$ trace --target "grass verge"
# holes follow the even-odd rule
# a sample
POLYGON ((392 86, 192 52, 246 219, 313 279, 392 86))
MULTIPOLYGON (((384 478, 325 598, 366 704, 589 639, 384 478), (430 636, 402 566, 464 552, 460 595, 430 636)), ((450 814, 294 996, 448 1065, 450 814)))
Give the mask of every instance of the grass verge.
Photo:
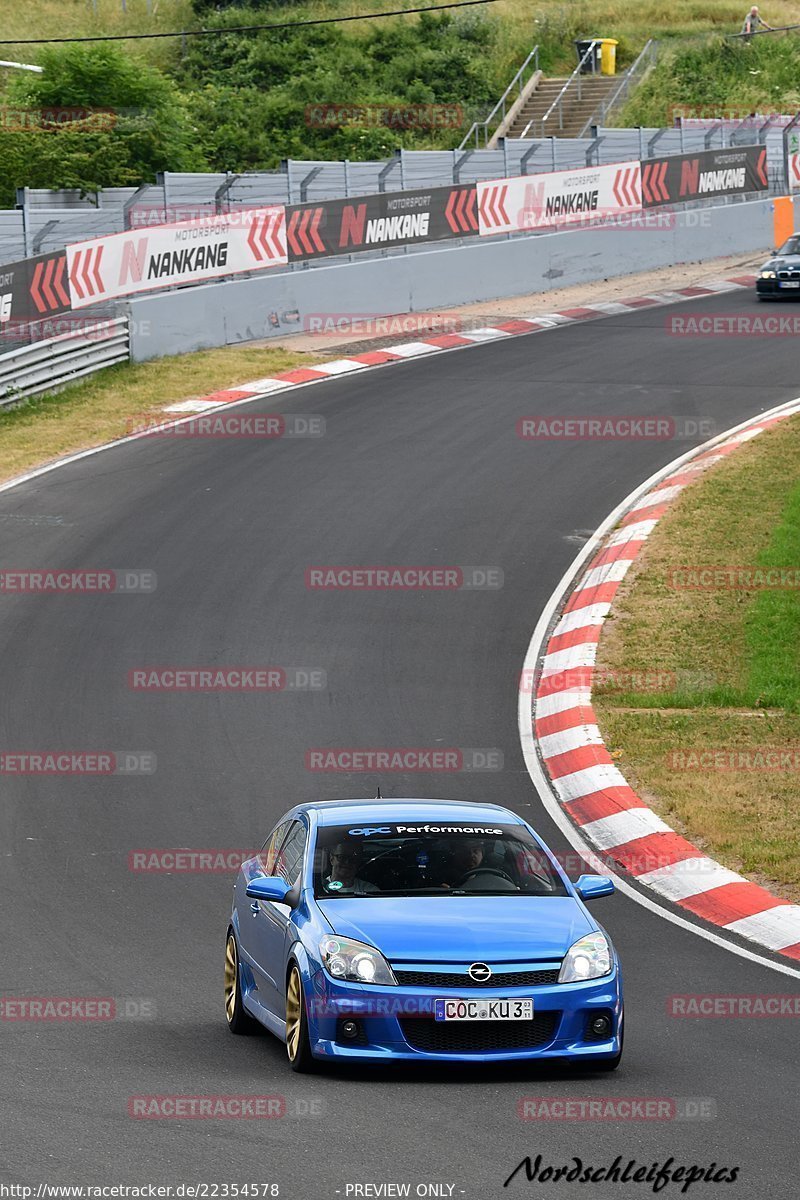
POLYGON ((600 643, 597 665, 606 678, 593 699, 603 737, 630 783, 657 812, 721 862, 792 899, 800 897, 800 419, 794 417, 753 439, 686 491, 654 531, 621 589, 600 643), (731 583, 732 567, 747 570, 746 580, 770 583, 768 568, 785 569, 782 587, 743 588, 741 570, 731 583), (727 568, 704 590, 685 586, 697 578, 687 572, 700 567, 727 568))
MULTIPOLYGON (((283 349, 236 346, 159 359, 151 362, 116 366, 56 394, 47 395, 8 410, 0 410, 0 481, 63 456, 125 436, 130 430, 130 421, 163 409, 165 405, 280 372, 308 362, 308 354, 283 349)), ((323 361, 326 356, 321 355, 314 361, 323 361)))

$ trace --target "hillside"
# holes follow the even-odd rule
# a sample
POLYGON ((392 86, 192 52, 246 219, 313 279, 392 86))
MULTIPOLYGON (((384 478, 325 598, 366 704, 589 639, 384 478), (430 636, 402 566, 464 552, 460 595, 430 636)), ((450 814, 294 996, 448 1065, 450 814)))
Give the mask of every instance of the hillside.
MULTIPOLYGON (((91 121, 75 122, 65 129, 16 128, 12 119, 0 122, 0 205, 12 204, 16 185, 93 187, 141 182, 160 170, 245 170, 276 167, 282 158, 384 158, 397 147, 452 148, 474 120, 484 117, 534 43, 540 44, 540 64, 549 75, 567 74, 575 63, 574 38, 588 35, 615 36, 621 65, 629 63, 651 35, 662 42, 662 63, 622 116, 626 123, 670 123, 673 104, 707 104, 786 109, 799 103, 794 66, 798 36, 758 39, 748 47, 720 36, 739 29, 744 9, 735 0, 678 0, 668 8, 651 0, 638 3, 567 4, 544 0, 533 10, 517 0, 441 12, 247 33, 234 26, 280 23, 395 8, 399 0, 327 0, 218 6, 205 0, 124 0, 83 0, 33 0, 5 15, 4 37, 121 35, 207 28, 211 35, 60 46, 6 46, 2 56, 47 65, 44 77, 0 70, 5 109, 64 106, 112 108, 117 115, 112 129, 91 121), (320 106, 371 107, 370 114, 329 122, 318 119, 320 106), (386 120, 375 114, 387 106, 395 113, 419 105, 409 117, 386 120)), ((776 0, 764 13, 774 25, 800 21, 800 0, 776 0)))

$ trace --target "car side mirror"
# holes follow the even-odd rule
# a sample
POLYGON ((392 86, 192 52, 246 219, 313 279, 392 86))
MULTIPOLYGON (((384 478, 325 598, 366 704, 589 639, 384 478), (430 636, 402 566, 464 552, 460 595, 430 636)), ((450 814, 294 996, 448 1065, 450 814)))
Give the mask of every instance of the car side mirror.
POLYGON ((251 879, 247 885, 246 890, 247 897, 257 900, 287 903, 287 894, 291 891, 290 887, 282 878, 274 876, 268 877, 261 876, 251 879))
POLYGON ((615 890, 614 883, 609 877, 597 875, 584 874, 573 884, 582 900, 587 901, 614 894, 615 890))

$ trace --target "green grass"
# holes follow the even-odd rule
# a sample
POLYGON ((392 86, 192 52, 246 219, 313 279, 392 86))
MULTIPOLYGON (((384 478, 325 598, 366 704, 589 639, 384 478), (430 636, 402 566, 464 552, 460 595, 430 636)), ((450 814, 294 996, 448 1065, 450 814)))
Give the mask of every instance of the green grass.
MULTIPOLYGON (((122 0, 96 0, 96 13, 94 9, 95 0, 25 0, 21 4, 5 0, 2 18, 3 39, 22 38, 73 37, 164 32, 196 27, 197 23, 189 0, 152 0, 152 11, 148 12, 147 0, 124 0, 127 11, 123 11, 122 0)), ((180 39, 154 39, 123 43, 129 51, 164 69, 173 67, 180 56, 180 39)), ((39 60, 39 47, 21 44, 1 47, 0 59, 37 64, 39 60)))
POLYGON ((800 749, 800 590, 749 591, 727 588, 699 592, 674 587, 675 569, 704 567, 785 568, 800 572, 800 419, 794 417, 751 440, 688 489, 654 531, 622 587, 599 645, 598 668, 611 672, 611 683, 596 690, 593 703, 606 741, 627 778, 660 814, 724 863, 794 898, 800 897, 800 809, 797 765, 789 769, 678 767, 673 755, 718 750, 756 756, 765 749, 800 749), (647 672, 667 684, 664 690, 614 691, 613 679, 627 680, 630 672, 647 672))
MULTIPOLYGON (((746 642, 747 670, 746 697, 754 707, 779 707, 789 711, 796 711, 800 702, 800 592, 791 590, 761 592, 749 605, 744 624, 746 642)), ((768 567, 797 566, 800 576, 800 485, 796 484, 789 492, 780 522, 773 531, 769 544, 758 556, 758 565, 768 567)))
MULTIPOLYGON (((36 398, 11 409, 0 410, 0 480, 8 479, 46 462, 127 435, 142 417, 161 411, 165 405, 237 385, 245 380, 262 378, 308 362, 308 353, 248 343, 241 345, 164 358, 140 364, 124 364, 110 368, 58 393, 36 398)), ((319 353, 313 361, 324 361, 329 355, 319 353)))
POLYGON ((756 37, 750 43, 715 37, 664 47, 655 68, 615 118, 615 124, 622 126, 646 125, 651 126, 671 125, 675 109, 687 108, 687 114, 714 117, 727 111, 745 118, 750 113, 794 113, 800 105, 800 82, 797 69, 800 36, 798 32, 756 37))

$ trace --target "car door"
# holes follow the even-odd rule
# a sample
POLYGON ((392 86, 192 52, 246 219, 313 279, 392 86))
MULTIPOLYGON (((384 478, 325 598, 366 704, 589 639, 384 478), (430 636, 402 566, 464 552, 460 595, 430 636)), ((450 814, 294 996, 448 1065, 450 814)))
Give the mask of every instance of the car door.
MULTIPOLYGON (((286 934, 291 915, 291 908, 286 904, 269 901, 251 901, 250 935, 251 953, 259 968, 259 988, 262 1003, 273 1013, 283 1017, 285 1004, 284 983, 286 934)), ((300 820, 291 821, 275 858, 271 873, 283 879, 289 886, 293 886, 300 874, 307 838, 306 828, 300 820)))
MULTIPOLYGON (((256 959, 252 965, 259 966, 255 949, 255 919, 258 913, 258 907, 247 898, 243 886, 237 890, 236 905, 239 931, 240 949, 246 959, 256 959)), ((285 819, 279 823, 269 835, 257 857, 261 872, 268 876, 273 875, 278 853, 292 822, 285 819)))

